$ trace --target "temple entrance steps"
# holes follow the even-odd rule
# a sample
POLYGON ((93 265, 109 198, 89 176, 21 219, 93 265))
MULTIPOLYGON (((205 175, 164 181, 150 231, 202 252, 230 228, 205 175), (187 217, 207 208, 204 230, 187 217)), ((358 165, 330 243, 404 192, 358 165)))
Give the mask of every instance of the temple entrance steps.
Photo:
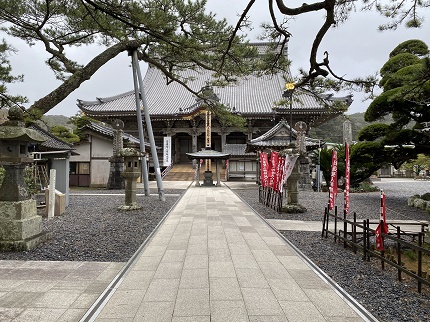
MULTIPOLYGON (((193 181, 195 177, 195 173, 196 169, 193 169, 191 161, 186 163, 181 163, 175 164, 162 180, 167 181, 193 181)), ((225 175, 226 169, 220 167, 220 175, 221 181, 225 181, 225 175)), ((214 162, 212 162, 211 172, 213 172, 213 177, 216 181, 216 167, 214 162)), ((203 180, 203 173, 204 171, 202 167, 200 170, 200 179, 203 180)))

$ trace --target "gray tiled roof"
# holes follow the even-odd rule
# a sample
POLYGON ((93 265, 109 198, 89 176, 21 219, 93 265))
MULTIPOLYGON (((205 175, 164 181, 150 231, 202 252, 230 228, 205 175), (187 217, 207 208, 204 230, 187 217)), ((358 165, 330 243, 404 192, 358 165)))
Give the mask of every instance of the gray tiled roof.
POLYGON ((189 159, 200 159, 198 158, 205 159, 227 159, 231 156, 228 153, 211 150, 202 149, 201 151, 186 153, 187 154, 189 159))
POLYGON ((73 144, 64 141, 45 130, 39 126, 35 124, 32 124, 32 125, 28 127, 36 131, 41 134, 47 140, 39 144, 40 149, 45 149, 51 151, 53 151, 74 150, 73 145, 73 144))
POLYGON ((231 154, 231 156, 254 156, 257 154, 254 152, 246 152, 246 144, 226 144, 223 151, 227 153, 231 154))
MULTIPOLYGON (((89 122, 85 127, 89 130, 91 130, 102 135, 112 138, 114 137, 113 129, 110 127, 103 125, 99 123, 91 122, 89 122)), ((127 133, 123 133, 122 138, 123 136, 123 140, 127 140, 130 142, 134 143, 139 144, 140 140, 137 138, 127 133)), ((149 146, 149 143, 145 142, 145 146, 149 146)))
POLYGON ((296 139, 297 135, 297 131, 296 130, 291 128, 287 121, 283 120, 281 120, 273 127, 268 131, 263 134, 259 137, 253 139, 249 141, 249 144, 253 145, 258 143, 261 142, 267 141, 274 138, 284 127, 288 132, 289 133, 291 129, 292 133, 292 139, 296 139))
MULTIPOLYGON (((274 102, 280 101, 285 87, 285 81, 282 74, 266 75, 260 77, 252 76, 240 78, 237 83, 222 87, 213 87, 214 92, 222 103, 233 108, 244 116, 248 116, 273 113, 274 102)), ((198 106, 195 95, 184 89, 182 85, 174 82, 167 85, 165 77, 159 69, 150 65, 144 79, 144 87, 150 115, 159 116, 173 116, 182 111, 187 111, 198 106)), ((78 100, 78 105, 81 110, 90 115, 94 114, 115 115, 119 114, 131 115, 136 113, 134 90, 114 96, 105 98, 98 98, 94 101, 88 101, 78 100)), ((314 96, 297 88, 294 93, 294 98, 292 108, 297 111, 315 110, 324 111, 324 106, 314 96)), ((212 80, 212 72, 202 69, 198 71, 190 70, 180 72, 181 78, 188 78, 187 86, 198 93, 202 87, 207 86, 207 82, 212 80)), ((333 100, 334 96, 326 95, 326 99, 333 100)), ((253 45, 264 46, 267 44, 262 43, 253 45)), ((336 100, 342 99, 346 100, 351 97, 345 98, 336 98, 336 100)))
MULTIPOLYGON (((282 120, 278 123, 271 129, 259 137, 248 141, 246 151, 252 151, 252 147, 255 148, 288 147, 289 143, 289 137, 290 127, 286 120, 282 120), (283 136, 279 134, 284 130, 283 136), (288 136, 285 135, 288 131, 288 136)), ((321 146, 325 143, 317 139, 313 139, 306 137, 305 143, 308 150, 311 149, 318 148, 318 146, 321 146)), ((292 139, 296 141, 297 135, 297 131, 294 129, 292 129, 292 139)))

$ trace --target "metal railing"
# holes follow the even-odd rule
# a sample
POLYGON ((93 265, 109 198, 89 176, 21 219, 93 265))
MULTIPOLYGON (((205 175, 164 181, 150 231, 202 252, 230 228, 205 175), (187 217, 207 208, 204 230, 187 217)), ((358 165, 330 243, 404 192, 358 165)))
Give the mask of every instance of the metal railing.
POLYGON ((163 170, 161 174, 161 178, 164 178, 169 172, 172 168, 173 166, 173 162, 171 163, 163 170))

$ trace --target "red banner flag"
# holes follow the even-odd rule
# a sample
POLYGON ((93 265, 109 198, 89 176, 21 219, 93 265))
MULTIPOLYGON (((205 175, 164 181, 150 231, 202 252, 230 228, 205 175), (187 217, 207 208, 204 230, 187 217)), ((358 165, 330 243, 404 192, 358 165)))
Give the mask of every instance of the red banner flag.
POLYGON ((338 169, 337 160, 337 152, 336 150, 332 150, 331 174, 329 192, 329 210, 331 210, 334 208, 338 191, 337 182, 337 167, 338 169))
POLYGON ((278 173, 279 169, 278 168, 279 158, 279 154, 277 151, 273 151, 272 150, 270 159, 271 163, 271 178, 269 184, 273 189, 276 189, 277 185, 278 173))
POLYGON ((349 214, 350 202, 350 161, 349 150, 349 146, 346 142, 345 145, 345 179, 344 200, 344 210, 345 214, 349 214))
POLYGON ((389 233, 388 225, 386 222, 386 197, 382 190, 381 191, 381 200, 380 207, 381 205, 380 216, 380 222, 378 226, 375 231, 376 249, 379 250, 384 250, 384 240, 382 234, 382 233, 387 234, 389 233))
POLYGON ((267 187, 269 184, 269 168, 268 157, 267 153, 261 152, 260 155, 260 168, 261 184, 263 187, 267 187))

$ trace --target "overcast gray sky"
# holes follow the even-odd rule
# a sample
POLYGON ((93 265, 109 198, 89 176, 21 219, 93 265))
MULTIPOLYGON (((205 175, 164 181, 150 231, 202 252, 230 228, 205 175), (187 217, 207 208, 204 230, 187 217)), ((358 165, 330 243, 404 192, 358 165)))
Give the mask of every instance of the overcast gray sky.
MULTIPOLYGON (((386 20, 374 12, 357 12, 352 14, 350 20, 336 28, 331 29, 326 36, 320 48, 319 57, 322 58, 323 52, 328 50, 331 67, 334 72, 347 78, 353 78, 376 73, 388 59, 389 52, 402 42, 411 39, 420 39, 430 45, 429 21, 430 10, 423 12, 426 19, 421 29, 409 29, 402 27, 395 31, 378 32, 377 27, 386 20)), ((66 99, 47 114, 73 116, 79 111, 76 105, 76 99, 93 100, 97 97, 107 97, 116 95, 133 89, 133 82, 129 56, 124 52, 104 66, 88 81, 83 84, 66 99)), ((28 96, 31 103, 47 94, 57 87, 60 83, 44 62, 48 56, 42 46, 38 45, 29 48, 25 43, 15 40, 7 39, 19 50, 18 54, 11 56, 13 74, 25 74, 25 83, 10 85, 10 93, 28 96)), ((308 70, 308 61, 311 45, 317 31, 322 22, 323 12, 319 12, 301 16, 290 22, 290 30, 292 34, 289 44, 289 55, 292 62, 291 70, 294 75, 301 66, 308 70)), ((225 17, 232 24, 236 23, 237 17, 244 9, 248 1, 218 0, 208 0, 207 9, 217 13, 218 18, 225 17)), ((250 15, 250 19, 254 24, 254 30, 248 33, 251 40, 255 40, 259 33, 259 23, 269 20, 267 1, 260 0, 255 3, 250 15)), ((71 48, 69 52, 82 63, 86 63, 103 49, 94 46, 71 48)), ((347 113, 364 112, 370 101, 362 102, 363 97, 362 93, 353 93, 354 101, 347 113)), ((146 72, 146 65, 141 63, 142 74, 146 72)), ((298 5, 303 2, 295 0, 298 5)))

